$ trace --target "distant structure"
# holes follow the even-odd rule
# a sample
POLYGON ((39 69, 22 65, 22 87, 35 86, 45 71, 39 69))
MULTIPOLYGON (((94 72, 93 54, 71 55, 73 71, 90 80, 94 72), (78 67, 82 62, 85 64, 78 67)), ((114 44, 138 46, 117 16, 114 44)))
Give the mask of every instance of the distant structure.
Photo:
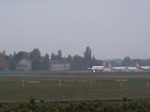
POLYGON ((67 71, 71 69, 71 64, 65 61, 51 61, 51 71, 67 71))
POLYGON ((21 71, 28 71, 32 70, 32 66, 31 61, 30 61, 26 59, 21 59, 23 60, 19 61, 16 67, 16 70, 21 71))

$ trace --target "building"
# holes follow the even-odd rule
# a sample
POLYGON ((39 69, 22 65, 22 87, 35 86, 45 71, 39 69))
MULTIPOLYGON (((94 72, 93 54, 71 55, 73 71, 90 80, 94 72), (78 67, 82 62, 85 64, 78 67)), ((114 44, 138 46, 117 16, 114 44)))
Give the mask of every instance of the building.
POLYGON ((51 71, 67 71, 71 69, 71 64, 67 62, 63 61, 51 61, 51 71))
POLYGON ((28 71, 32 70, 32 66, 31 61, 30 61, 26 59, 21 59, 23 60, 19 61, 16 67, 16 70, 18 70, 21 71, 19 70, 24 71, 28 71))

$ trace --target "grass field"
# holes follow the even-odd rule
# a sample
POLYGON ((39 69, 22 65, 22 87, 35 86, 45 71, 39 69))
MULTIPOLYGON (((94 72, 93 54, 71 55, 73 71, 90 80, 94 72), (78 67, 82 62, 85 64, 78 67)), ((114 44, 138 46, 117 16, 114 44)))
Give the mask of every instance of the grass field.
POLYGON ((64 78, 58 77, 60 78, 39 77, 26 77, 28 76, 20 77, 14 76, 11 76, 7 77, 1 77, 0 80, 0 100, 1 102, 14 101, 27 101, 31 96, 35 98, 35 99, 44 100, 52 100, 56 101, 63 100, 76 100, 93 99, 114 98, 120 98, 124 97, 133 98, 148 98, 150 97, 149 92, 150 94, 150 84, 149 86, 150 79, 144 78, 140 79, 140 78, 135 79, 121 78, 109 78, 105 77, 99 78, 88 78, 84 77, 80 78, 76 77, 76 78, 69 78, 62 77, 64 78))

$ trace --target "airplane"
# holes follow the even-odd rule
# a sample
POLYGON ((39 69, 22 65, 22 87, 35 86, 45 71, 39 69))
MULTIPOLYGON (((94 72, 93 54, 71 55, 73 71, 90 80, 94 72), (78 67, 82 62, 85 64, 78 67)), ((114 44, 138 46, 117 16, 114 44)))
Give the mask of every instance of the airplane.
POLYGON ((136 68, 141 71, 150 71, 150 66, 140 66, 137 62, 136 64, 136 68))
POLYGON ((104 62, 103 66, 92 66, 92 68, 87 68, 89 69, 93 71, 93 72, 100 71, 104 71, 105 67, 105 63, 104 62))
POLYGON ((112 67, 109 63, 109 67, 111 71, 123 71, 132 72, 130 71, 134 72, 132 71, 137 71, 137 67, 131 67, 133 66, 129 67, 131 66, 127 67, 112 67))
POLYGON ((129 70, 130 72, 133 71, 137 71, 138 70, 137 67, 128 67, 126 68, 128 72, 129 70))
POLYGON ((111 63, 110 65, 109 63, 109 69, 112 71, 126 71, 127 69, 127 67, 112 67, 111 63))

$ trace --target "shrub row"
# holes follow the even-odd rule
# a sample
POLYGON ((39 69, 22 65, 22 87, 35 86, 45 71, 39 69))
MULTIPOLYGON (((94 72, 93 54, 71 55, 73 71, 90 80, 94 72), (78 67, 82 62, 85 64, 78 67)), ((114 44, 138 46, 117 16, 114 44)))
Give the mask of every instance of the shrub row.
POLYGON ((0 106, 0 112, 150 112, 150 100, 148 99, 142 99, 130 101, 124 102, 119 101, 115 102, 111 102, 91 101, 80 101, 72 102, 74 101, 64 102, 56 102, 46 103, 43 101, 39 103, 36 103, 34 99, 32 98, 28 101, 30 102, 26 102, 10 103, 1 103, 0 106))

